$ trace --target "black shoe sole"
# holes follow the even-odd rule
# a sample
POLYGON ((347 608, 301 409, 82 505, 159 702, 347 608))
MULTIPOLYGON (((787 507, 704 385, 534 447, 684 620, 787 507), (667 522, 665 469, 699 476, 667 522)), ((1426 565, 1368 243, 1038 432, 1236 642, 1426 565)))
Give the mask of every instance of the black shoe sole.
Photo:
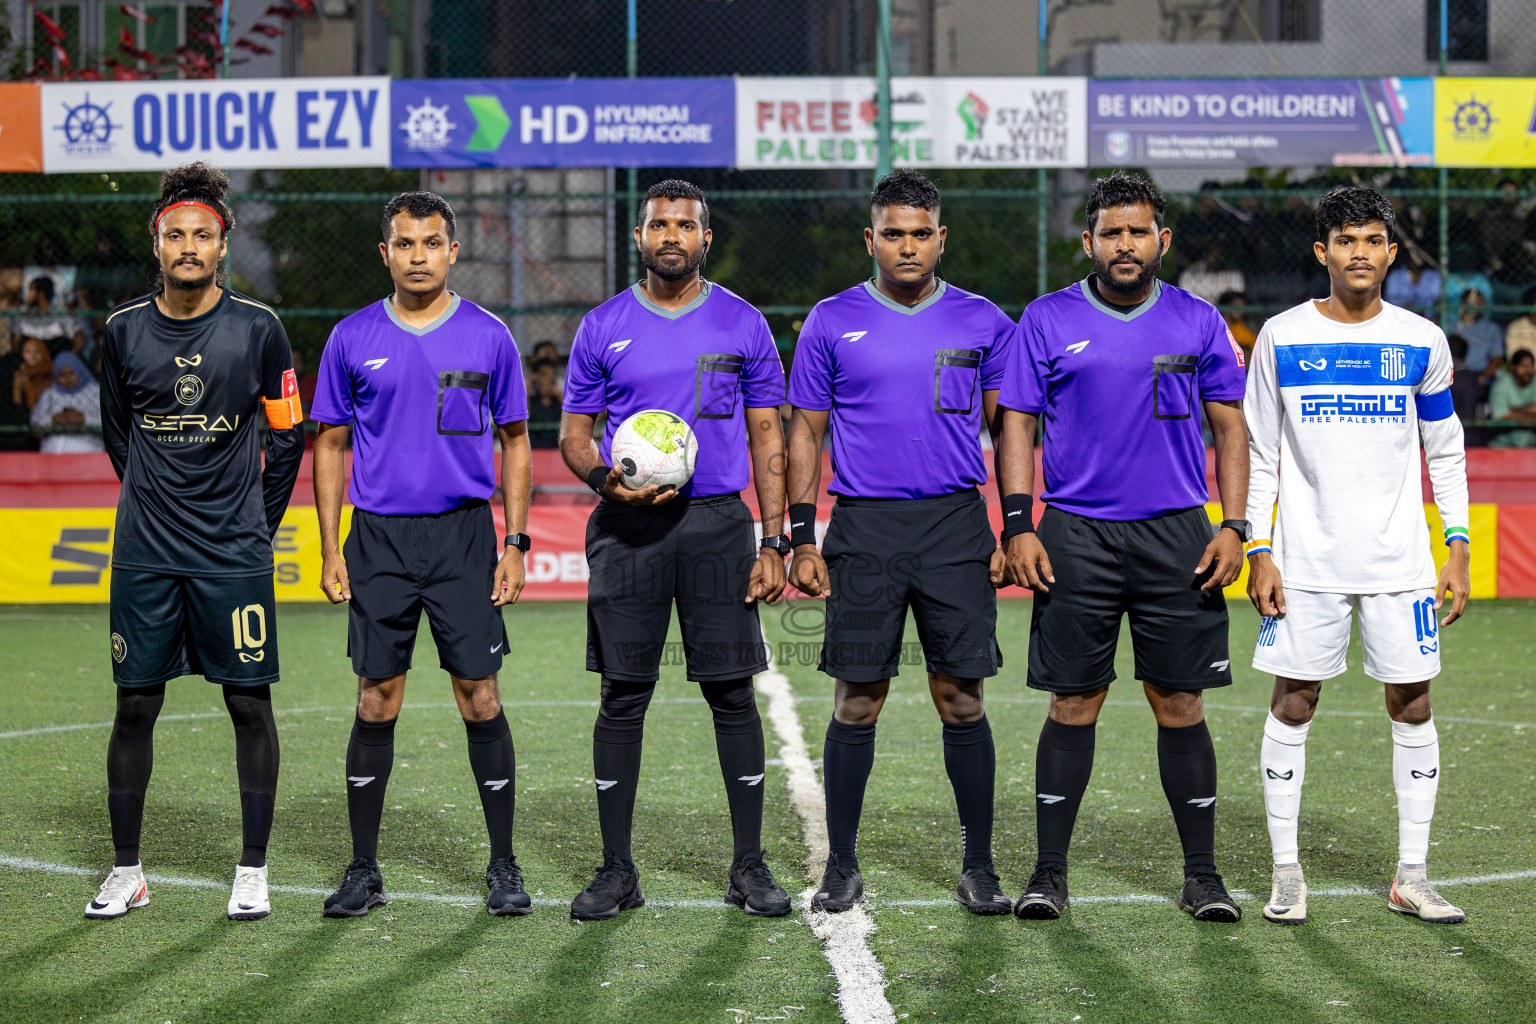
POLYGON ((1181 905, 1181 909, 1191 914, 1195 920, 1205 923, 1238 923, 1241 918, 1241 910, 1234 905, 1218 903, 1197 909, 1191 905, 1181 905))
POLYGON ((979 916, 997 916, 1006 915, 1012 912, 1011 901, 1004 903, 993 902, 979 903, 970 901, 957 894, 955 898, 957 903, 973 914, 979 916))
POLYGON ((1042 898, 1021 897, 1017 904, 1013 908, 1013 915, 1023 920, 1055 920, 1060 918, 1064 907, 1059 907, 1049 900, 1042 898))
POLYGON ((612 910, 600 912, 579 912, 573 904, 570 915, 572 919, 585 921, 600 920, 610 920, 618 917, 621 912, 644 906, 645 902, 641 888, 637 885, 633 892, 618 903, 612 910))
POLYGON ((371 894, 363 906, 356 910, 351 910, 338 906, 329 906, 324 909, 324 916, 332 918, 353 918, 366 916, 373 907, 388 904, 388 899, 384 892, 371 894))
POLYGON ((264 911, 260 912, 244 912, 227 915, 228 919, 234 921, 245 921, 258 920, 266 917, 270 915, 270 911, 264 911))
POLYGON ((725 902, 730 903, 742 908, 748 916, 763 917, 780 917, 789 914, 792 909, 792 903, 786 898, 782 906, 775 905, 767 909, 760 909, 750 904, 744 892, 731 883, 724 898, 725 902))
POLYGON ((1282 919, 1273 918, 1266 915, 1261 915, 1268 923, 1286 926, 1298 926, 1306 923, 1307 918, 1282 919))
POLYGON ((534 909, 531 903, 526 906, 510 905, 499 908, 492 907, 487 902, 487 911, 492 916, 521 916, 531 914, 534 909))

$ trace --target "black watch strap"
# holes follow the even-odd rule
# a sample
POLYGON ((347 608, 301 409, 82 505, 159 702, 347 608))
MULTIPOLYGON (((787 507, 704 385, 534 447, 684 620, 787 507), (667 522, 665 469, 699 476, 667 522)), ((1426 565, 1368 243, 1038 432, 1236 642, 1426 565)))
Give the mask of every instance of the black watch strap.
POLYGON ((1231 529, 1238 533, 1240 540, 1246 544, 1251 538, 1251 530, 1250 523, 1246 520, 1225 520, 1221 522, 1219 529, 1231 529))
POLYGON ((526 553, 531 547, 531 537, 524 533, 514 533, 506 536, 504 541, 507 548, 515 548, 522 552, 526 553))
POLYGON ((782 556, 787 556, 793 551, 787 538, 781 535, 773 536, 764 536, 760 542, 760 547, 770 549, 782 556))

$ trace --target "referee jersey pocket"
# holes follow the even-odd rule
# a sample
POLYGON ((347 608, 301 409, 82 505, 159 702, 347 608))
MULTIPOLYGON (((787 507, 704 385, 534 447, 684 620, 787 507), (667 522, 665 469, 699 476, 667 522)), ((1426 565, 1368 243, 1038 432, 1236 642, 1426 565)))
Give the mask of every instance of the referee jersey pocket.
POLYGON ((485 433, 489 374, 471 371, 445 371, 439 374, 439 384, 437 416, 437 432, 441 435, 479 435, 485 433))

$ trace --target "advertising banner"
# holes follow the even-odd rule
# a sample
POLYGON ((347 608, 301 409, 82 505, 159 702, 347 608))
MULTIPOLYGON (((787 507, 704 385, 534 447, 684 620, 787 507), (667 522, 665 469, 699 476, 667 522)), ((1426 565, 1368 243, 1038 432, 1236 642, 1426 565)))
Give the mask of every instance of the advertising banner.
POLYGON ((1435 144, 1438 164, 1451 167, 1536 167, 1536 78, 1442 78, 1435 80, 1435 144))
MULTIPOLYGON (((895 166, 960 167, 1081 167, 1086 162, 1085 112, 1086 78, 977 78, 892 78, 892 161, 895 166)), ((735 166, 742 169, 871 168, 876 164, 878 110, 874 78, 737 78, 735 166)))
POLYGON ((0 172, 39 172, 43 170, 40 118, 40 86, 34 83, 0 83, 0 172))
POLYGON ((445 79, 395 81, 390 119, 393 167, 489 167, 730 166, 734 151, 733 81, 728 78, 701 79, 671 78, 663 79, 445 79))
POLYGON ((1434 80, 1427 78, 1372 79, 1096 80, 1089 84, 1088 132, 1091 162, 1095 165, 1146 166, 1431 166, 1434 162, 1434 80))
POLYGON ((48 173, 158 170, 201 159, 225 169, 389 166, 388 128, 390 80, 386 77, 48 83, 42 86, 43 169, 48 173))

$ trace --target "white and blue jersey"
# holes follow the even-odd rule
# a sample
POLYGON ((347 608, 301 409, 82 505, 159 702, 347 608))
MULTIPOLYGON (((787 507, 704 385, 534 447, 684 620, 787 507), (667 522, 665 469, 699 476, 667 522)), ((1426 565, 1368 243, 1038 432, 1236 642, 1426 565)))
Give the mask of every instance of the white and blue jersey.
POLYGON ((1446 539, 1467 538, 1468 504, 1462 431, 1451 401, 1452 359, 1444 333, 1432 321, 1387 303, 1371 320, 1353 325, 1328 319, 1310 300, 1270 319, 1260 332, 1253 353, 1243 406, 1252 448, 1248 514, 1255 534, 1248 553, 1270 549, 1287 589, 1356 595, 1396 593, 1434 586, 1436 573, 1421 496, 1420 445, 1421 438, 1446 539), (1278 495, 1273 531, 1269 526, 1278 495))

